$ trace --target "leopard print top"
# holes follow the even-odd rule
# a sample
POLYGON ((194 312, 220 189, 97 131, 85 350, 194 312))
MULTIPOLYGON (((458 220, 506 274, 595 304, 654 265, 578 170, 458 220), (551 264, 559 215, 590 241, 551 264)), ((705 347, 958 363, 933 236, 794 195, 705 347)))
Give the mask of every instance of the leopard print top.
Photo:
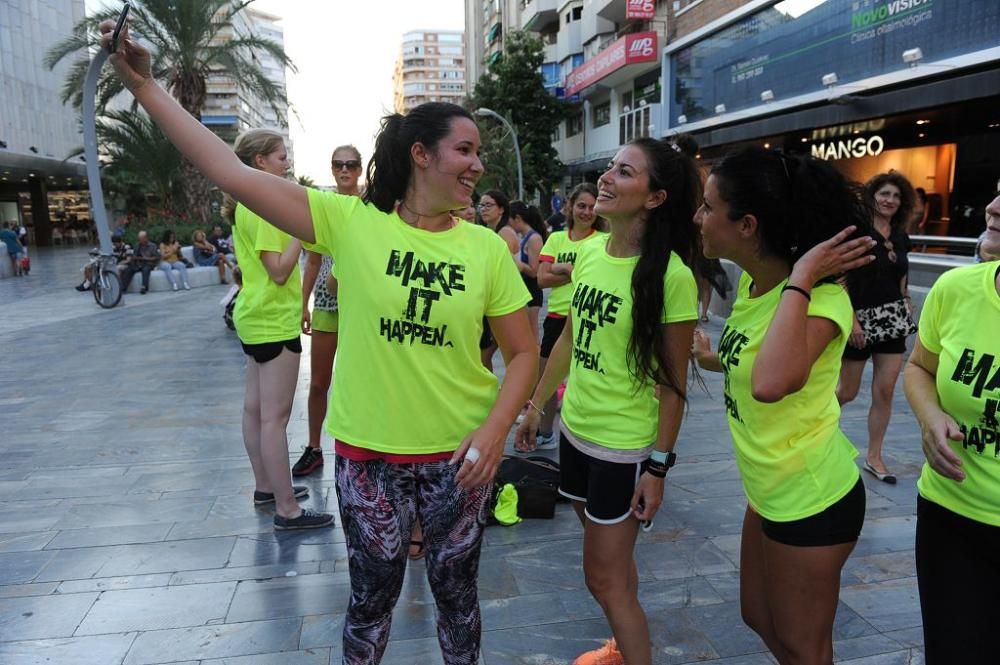
POLYGON ((338 304, 336 294, 331 294, 327 287, 327 279, 330 274, 332 268, 333 262, 331 258, 327 256, 323 256, 321 265, 314 288, 314 309, 333 312, 338 310, 338 304))

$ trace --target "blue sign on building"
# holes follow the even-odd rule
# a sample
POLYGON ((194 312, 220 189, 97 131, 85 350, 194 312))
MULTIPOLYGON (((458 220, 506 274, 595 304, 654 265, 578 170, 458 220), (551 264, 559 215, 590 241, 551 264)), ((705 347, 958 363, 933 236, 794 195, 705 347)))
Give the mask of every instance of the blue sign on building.
POLYGON ((786 0, 751 15, 671 55, 671 124, 677 124, 679 115, 685 115, 688 123, 711 117, 721 103, 727 112, 761 105, 761 93, 768 89, 780 100, 823 89, 823 76, 836 73, 836 83, 842 84, 904 69, 915 63, 918 48, 922 64, 1000 46, 1000 3, 996 0, 786 0), (904 61, 903 52, 909 52, 909 62, 904 61))

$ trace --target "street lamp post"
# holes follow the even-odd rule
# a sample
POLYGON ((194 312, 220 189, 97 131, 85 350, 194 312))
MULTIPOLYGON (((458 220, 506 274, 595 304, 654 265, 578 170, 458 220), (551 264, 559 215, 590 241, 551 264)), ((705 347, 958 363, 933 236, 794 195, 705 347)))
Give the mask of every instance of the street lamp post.
POLYGON ((515 130, 511 123, 502 115, 488 108, 480 108, 475 110, 474 114, 481 117, 490 116, 500 120, 511 133, 513 137, 518 174, 518 197, 522 202, 524 199, 522 161, 518 138, 515 130))

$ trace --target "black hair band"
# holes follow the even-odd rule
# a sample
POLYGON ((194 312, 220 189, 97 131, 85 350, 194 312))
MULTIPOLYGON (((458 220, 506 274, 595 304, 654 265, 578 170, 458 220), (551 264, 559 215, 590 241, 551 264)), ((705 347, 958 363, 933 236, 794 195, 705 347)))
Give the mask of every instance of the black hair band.
POLYGON ((787 285, 783 287, 782 292, 791 291, 798 293, 805 297, 807 301, 811 302, 811 294, 806 290, 797 286, 791 284, 787 284, 787 285))

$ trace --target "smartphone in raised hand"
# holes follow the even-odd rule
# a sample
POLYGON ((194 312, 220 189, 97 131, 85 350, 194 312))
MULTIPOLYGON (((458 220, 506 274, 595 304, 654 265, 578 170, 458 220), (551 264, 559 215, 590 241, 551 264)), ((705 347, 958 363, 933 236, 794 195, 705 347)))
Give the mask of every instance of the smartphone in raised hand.
POLYGON ((124 26, 128 15, 130 11, 130 6, 129 2, 125 2, 124 6, 118 18, 113 32, 110 47, 110 52, 113 53, 117 52, 120 33, 124 26))

